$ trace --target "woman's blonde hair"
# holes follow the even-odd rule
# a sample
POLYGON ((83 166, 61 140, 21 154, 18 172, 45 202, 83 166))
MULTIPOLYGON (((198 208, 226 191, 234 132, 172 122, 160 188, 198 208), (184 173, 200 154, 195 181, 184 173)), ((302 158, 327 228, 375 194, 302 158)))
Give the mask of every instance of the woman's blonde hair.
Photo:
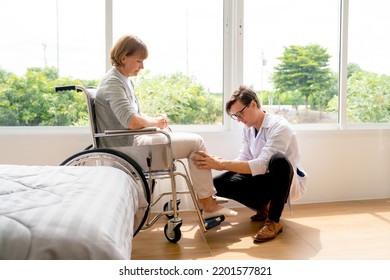
POLYGON ((112 47, 110 56, 111 60, 111 64, 114 66, 122 66, 121 59, 125 56, 131 56, 136 54, 140 54, 142 58, 142 59, 146 59, 148 56, 148 51, 147 47, 144 42, 139 39, 138 37, 131 35, 125 35, 120 38, 113 47, 112 47))

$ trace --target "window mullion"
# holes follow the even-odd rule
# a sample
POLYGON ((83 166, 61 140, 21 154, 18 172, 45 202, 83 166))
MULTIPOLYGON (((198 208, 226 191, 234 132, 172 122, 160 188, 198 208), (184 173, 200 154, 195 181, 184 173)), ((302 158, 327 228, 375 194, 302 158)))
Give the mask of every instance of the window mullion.
POLYGON ((340 128, 344 128, 346 124, 347 120, 347 83, 348 51, 348 20, 349 4, 349 0, 340 0, 340 39, 339 46, 340 50, 339 65, 339 124, 340 128))
POLYGON ((106 71, 107 71, 112 67, 110 57, 110 51, 113 44, 113 0, 105 0, 105 37, 106 51, 105 49, 106 55, 106 71))
MULTIPOLYGON (((225 0, 224 3, 224 71, 224 84, 223 88, 224 94, 224 104, 232 93, 243 81, 243 5, 244 5, 242 0, 234 1, 236 0, 225 0)), ((230 118, 224 113, 224 123, 228 126, 234 126, 235 122, 231 122, 230 118)))

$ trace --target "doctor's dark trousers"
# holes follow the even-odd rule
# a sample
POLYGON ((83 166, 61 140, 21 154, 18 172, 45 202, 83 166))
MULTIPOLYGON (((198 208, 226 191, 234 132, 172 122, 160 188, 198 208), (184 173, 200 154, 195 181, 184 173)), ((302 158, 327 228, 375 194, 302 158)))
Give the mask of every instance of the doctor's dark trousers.
POLYGON ((264 206, 270 202, 268 218, 278 223, 284 207, 284 205, 287 201, 293 176, 294 174, 292 166, 288 158, 281 153, 276 153, 270 159, 268 167, 268 172, 264 174, 253 176, 250 174, 242 174, 229 171, 214 178, 214 185, 217 191, 217 195, 235 200, 252 209, 261 211, 264 206))

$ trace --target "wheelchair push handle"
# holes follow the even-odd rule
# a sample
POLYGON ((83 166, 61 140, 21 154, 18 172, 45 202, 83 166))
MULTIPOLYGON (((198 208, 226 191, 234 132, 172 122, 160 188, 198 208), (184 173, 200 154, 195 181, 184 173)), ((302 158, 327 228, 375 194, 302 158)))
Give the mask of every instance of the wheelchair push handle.
POLYGON ((74 85, 69 85, 67 86, 59 86, 55 87, 55 91, 57 92, 64 91, 76 90, 76 86, 74 85))
POLYGON ((56 92, 66 91, 75 90, 79 92, 86 92, 88 88, 90 90, 95 88, 91 87, 88 87, 86 88, 82 86, 74 85, 68 85, 64 86, 56 86, 55 89, 56 92))

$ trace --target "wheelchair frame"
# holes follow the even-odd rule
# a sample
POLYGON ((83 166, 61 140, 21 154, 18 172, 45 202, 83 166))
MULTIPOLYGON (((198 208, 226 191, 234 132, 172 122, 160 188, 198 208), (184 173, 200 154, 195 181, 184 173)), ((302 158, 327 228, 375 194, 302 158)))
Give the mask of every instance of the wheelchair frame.
MULTIPOLYGON (((98 132, 96 124, 96 118, 94 104, 96 88, 87 88, 76 85, 70 86, 60 86, 55 88, 56 92, 74 90, 85 94, 92 137, 92 144, 83 151, 73 155, 60 164, 63 165, 109 165, 120 169, 124 171, 132 177, 136 183, 140 185, 143 190, 148 205, 141 223, 134 232, 134 236, 141 230, 145 230, 151 227, 160 218, 164 215, 170 219, 164 228, 165 236, 169 242, 174 243, 178 242, 181 238, 181 232, 182 220, 179 216, 180 211, 178 207, 180 201, 177 197, 178 194, 190 194, 199 220, 200 227, 204 232, 220 224, 226 218, 222 215, 208 219, 203 219, 201 210, 187 169, 183 161, 178 159, 173 159, 172 154, 171 139, 169 133, 153 127, 137 130, 107 130, 103 132, 98 132), (126 154, 113 148, 99 148, 97 138, 108 137, 129 136, 144 135, 145 134, 149 135, 156 134, 161 134, 166 137, 167 143, 163 145, 166 149, 168 166, 163 170, 152 170, 153 159, 153 155, 150 151, 146 154, 126 154), (169 179, 171 183, 171 192, 161 192, 155 199, 153 194, 156 181, 162 179, 169 179), (164 197, 170 195, 172 196, 171 200, 165 203, 162 211, 154 215, 151 214, 151 208, 164 197), (176 187, 176 176, 181 176, 186 181, 188 191, 178 191, 176 187), (134 157, 139 159, 140 155, 145 160, 147 168, 141 168, 146 165, 136 161, 134 157), (184 173, 176 170, 176 163, 180 163, 184 170, 184 173)), ((137 153, 137 146, 132 146, 132 149, 137 153)), ((150 147, 154 145, 147 145, 150 147)))

